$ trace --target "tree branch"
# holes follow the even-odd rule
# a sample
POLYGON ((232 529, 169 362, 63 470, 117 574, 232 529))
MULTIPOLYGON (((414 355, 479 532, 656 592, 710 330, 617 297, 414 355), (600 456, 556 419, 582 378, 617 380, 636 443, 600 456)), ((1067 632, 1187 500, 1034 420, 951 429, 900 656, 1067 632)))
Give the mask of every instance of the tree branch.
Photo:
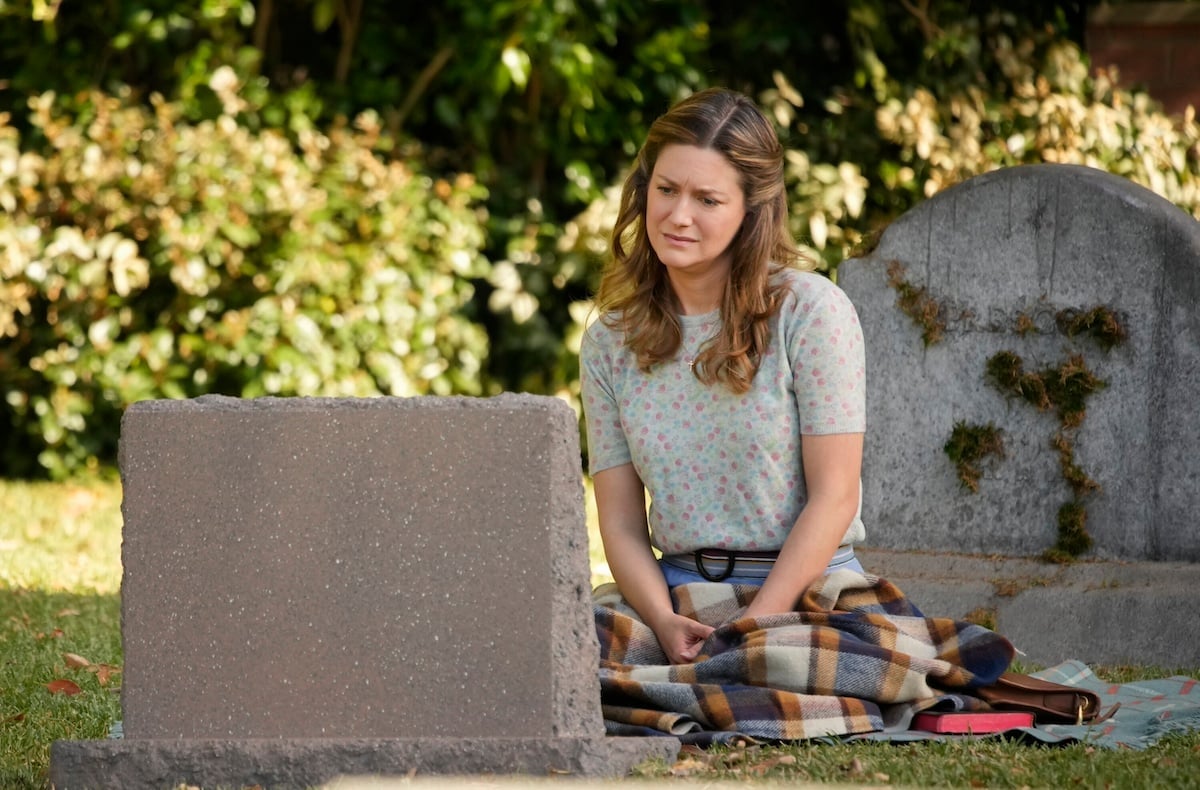
POLYGON ((253 44, 265 63, 267 42, 273 9, 274 0, 259 0, 253 35, 253 44))
POLYGON ((909 0, 901 0, 901 4, 909 13, 915 17, 920 27, 924 39, 927 43, 933 40, 943 31, 931 20, 929 13, 930 0, 919 0, 919 5, 915 5, 909 0))
POLYGON ((341 33, 341 46, 338 54, 335 71, 335 80, 338 85, 344 85, 347 81, 361 23, 364 5, 364 0, 338 0, 335 7, 341 33))
POLYGON ((390 125, 394 133, 399 131, 408 115, 437 75, 456 52, 453 46, 445 46, 435 54, 431 60, 415 79, 398 110, 390 117, 390 125))

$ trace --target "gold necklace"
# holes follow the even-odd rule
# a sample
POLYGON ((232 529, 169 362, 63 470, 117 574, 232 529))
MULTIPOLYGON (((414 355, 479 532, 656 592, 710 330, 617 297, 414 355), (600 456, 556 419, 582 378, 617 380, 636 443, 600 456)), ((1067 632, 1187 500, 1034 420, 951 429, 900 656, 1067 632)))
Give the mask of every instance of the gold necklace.
MULTIPOLYGON (((694 370, 698 355, 707 341, 713 338, 709 336, 701 340, 693 351, 689 352, 685 349, 680 357, 681 361, 687 364, 690 370, 694 370)), ((712 323, 707 323, 699 328, 699 334, 704 335, 712 330, 712 323)))

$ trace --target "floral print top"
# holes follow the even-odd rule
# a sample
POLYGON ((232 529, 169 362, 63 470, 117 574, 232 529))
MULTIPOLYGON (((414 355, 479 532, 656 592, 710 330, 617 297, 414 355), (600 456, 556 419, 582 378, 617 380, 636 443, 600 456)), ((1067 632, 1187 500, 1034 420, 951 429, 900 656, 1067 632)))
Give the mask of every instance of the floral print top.
MULTIPOLYGON (((803 435, 865 432, 865 358, 862 334, 855 309, 843 291, 822 274, 787 269, 791 292, 772 321, 771 339, 749 392, 738 396, 719 384, 705 385, 694 376, 689 363, 720 325, 719 312, 680 318, 684 334, 678 357, 645 373, 638 370, 635 355, 623 345, 622 334, 595 320, 584 335, 581 351, 581 378, 591 474, 631 461, 651 499, 649 518, 652 544, 666 555, 713 547, 734 550, 778 550, 807 500, 800 448, 803 435)), ((856 515, 842 543, 862 542, 866 531, 856 515)))

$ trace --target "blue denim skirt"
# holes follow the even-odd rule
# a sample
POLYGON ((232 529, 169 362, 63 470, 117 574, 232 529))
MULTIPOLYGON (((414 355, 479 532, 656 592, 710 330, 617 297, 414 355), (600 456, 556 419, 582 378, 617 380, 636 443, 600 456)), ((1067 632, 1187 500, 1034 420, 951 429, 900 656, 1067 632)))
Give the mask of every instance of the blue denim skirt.
MULTIPOLYGON (((705 566, 711 575, 723 576, 728 563, 730 574, 719 579, 719 583, 761 586, 775 563, 760 560, 746 561, 734 560, 730 563, 723 559, 715 560, 715 567, 705 566)), ((658 562, 669 587, 689 583, 714 581, 700 572, 695 555, 691 554, 664 555, 658 562)), ((861 573, 865 572, 851 545, 845 545, 838 548, 826 569, 826 575, 834 570, 847 569, 861 573)))

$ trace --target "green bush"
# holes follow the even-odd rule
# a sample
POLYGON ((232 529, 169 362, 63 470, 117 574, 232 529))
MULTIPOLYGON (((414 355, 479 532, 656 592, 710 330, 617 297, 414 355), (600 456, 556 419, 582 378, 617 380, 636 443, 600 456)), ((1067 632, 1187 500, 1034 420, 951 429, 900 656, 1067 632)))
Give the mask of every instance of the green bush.
POLYGON ((242 97, 232 70, 219 69, 210 83, 225 107, 213 121, 185 122, 178 105, 157 99, 152 110, 109 94, 91 93, 68 114, 50 93, 31 100, 32 145, 0 116, 0 361, 5 394, 0 420, 5 426, 0 475, 64 475, 113 460, 123 406, 141 399, 191 397, 214 392, 240 396, 350 396, 479 393, 487 336, 467 312, 475 279, 487 276, 491 265, 482 255, 485 193, 470 176, 438 180, 421 173, 418 150, 396 152, 371 112, 323 132, 301 126, 292 137, 270 129, 253 132, 237 120, 256 111, 242 97))
MULTIPOLYGON (((932 195, 968 178, 1006 166, 1046 162, 1081 164, 1111 172, 1145 186, 1200 220, 1200 128, 1194 111, 1179 117, 1168 116, 1147 93, 1116 88, 1111 74, 1090 75, 1086 57, 1078 47, 1045 28, 1031 29, 1014 15, 994 14, 985 19, 948 22, 926 44, 922 68, 902 81, 891 74, 866 30, 855 36, 861 79, 853 86, 837 88, 814 108, 780 71, 757 97, 788 143, 786 175, 793 232, 818 269, 836 278, 836 267, 894 218, 932 195)), ((559 234, 559 259, 578 269, 596 271, 603 263, 620 193, 611 188, 559 234)), ((560 367, 576 367, 580 327, 593 317, 586 302, 572 303, 573 326, 566 332, 560 367)), ((568 382, 563 392, 578 394, 577 381, 568 382)))
POLYGON ((916 73, 893 74, 864 31, 858 55, 861 67, 859 88, 837 88, 816 113, 809 109, 783 76, 776 75, 777 88, 763 93, 762 100, 783 123, 784 133, 803 144, 788 154, 794 229, 823 268, 835 273, 837 264, 891 220, 930 196, 976 175, 1009 166, 1046 162, 1084 165, 1117 174, 1153 191, 1200 219, 1200 128, 1194 112, 1171 117, 1146 92, 1117 88, 1113 73, 1092 74, 1082 49, 1048 28, 1033 28, 1013 14, 994 13, 984 18, 947 22, 925 44, 924 57, 916 73))
MULTIPOLYGON (((6 395, 0 406, 0 474, 64 473, 112 460, 122 406, 137 399, 204 394, 489 394, 504 388, 559 395, 578 405, 577 340, 592 311, 588 298, 607 250, 620 175, 646 125, 673 97, 712 81, 753 92, 777 123, 787 148, 793 232, 827 274, 892 219, 944 188, 998 167, 1037 162, 1075 162, 1123 175, 1200 217, 1200 131, 1194 114, 1169 118, 1146 93, 1118 89, 1109 75, 1093 76, 1080 49, 1030 5, 979 19, 961 2, 910 6, 867 0, 824 10, 815 29, 750 24, 785 12, 771 8, 747 16, 701 0, 673 0, 642 16, 628 3, 594 8, 583 27, 541 5, 452 3, 449 18, 433 8, 403 27, 381 6, 359 53, 372 64, 340 94, 319 80, 279 81, 287 59, 261 71, 245 3, 215 0, 213 20, 172 27, 157 0, 145 34, 160 43, 156 63, 180 46, 176 94, 147 103, 140 87, 105 94, 73 90, 34 96, 28 112, 0 120, 0 372, 6 395), (332 107, 359 106, 378 87, 381 105, 347 123, 326 120, 332 107), (399 128, 427 140, 422 149, 397 147, 399 128), (491 29, 505 29, 479 46, 466 44, 491 29)), ((87 25, 73 15, 45 28, 82 53, 87 25)), ((261 19, 297 35, 294 13, 261 19)), ((16 49, 24 80, 42 72, 16 49)), ((139 70, 129 58, 109 84, 139 70)), ((62 78, 74 86, 88 70, 79 67, 62 78)))
POLYGON ((973 81, 939 90, 948 80, 932 79, 927 87, 893 86, 875 111, 877 132, 896 149, 892 165, 895 182, 925 198, 972 176, 1005 166, 1045 162, 1084 165, 1120 175, 1151 190, 1200 219, 1200 129, 1194 108, 1182 116, 1169 116, 1148 93, 1116 87, 1116 73, 1091 74, 1088 59, 1078 46, 1038 29, 1019 36, 1019 23, 1011 16, 996 14, 981 22, 967 21, 945 36, 962 50, 952 62, 964 62, 980 76, 973 81))
MULTIPOLYGON (((839 87, 816 108, 809 106, 782 71, 756 98, 774 119, 788 144, 787 173, 793 231, 819 269, 832 273, 870 234, 925 199, 968 178, 1006 166, 1046 162, 1080 164, 1112 172, 1145 186, 1200 220, 1200 126, 1194 112, 1170 117, 1147 93, 1116 88, 1111 74, 1090 75, 1087 59, 1078 46, 1046 30, 1030 30, 1013 15, 994 14, 983 21, 970 19, 950 24, 928 43, 924 70, 902 82, 892 76, 864 33, 858 55, 862 68, 861 87, 839 87)), ((568 225, 559 243, 599 268, 619 195, 611 190, 568 225)))

